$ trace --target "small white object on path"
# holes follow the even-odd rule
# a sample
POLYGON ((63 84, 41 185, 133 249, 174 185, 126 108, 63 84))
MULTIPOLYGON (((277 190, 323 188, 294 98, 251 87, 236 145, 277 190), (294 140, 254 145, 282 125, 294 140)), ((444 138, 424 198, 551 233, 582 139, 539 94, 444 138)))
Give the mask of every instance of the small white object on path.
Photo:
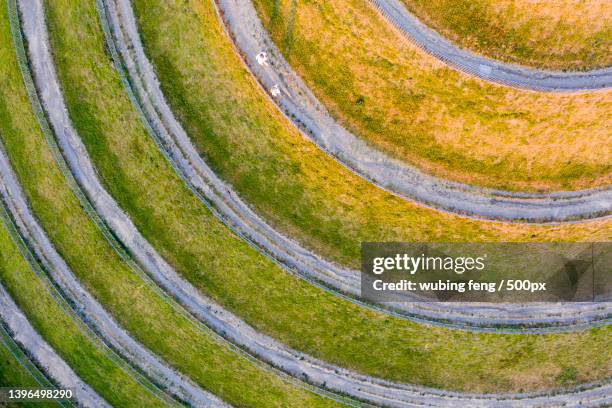
POLYGON ((262 51, 256 55, 256 60, 258 64, 264 66, 268 66, 268 57, 266 52, 264 51, 262 51))

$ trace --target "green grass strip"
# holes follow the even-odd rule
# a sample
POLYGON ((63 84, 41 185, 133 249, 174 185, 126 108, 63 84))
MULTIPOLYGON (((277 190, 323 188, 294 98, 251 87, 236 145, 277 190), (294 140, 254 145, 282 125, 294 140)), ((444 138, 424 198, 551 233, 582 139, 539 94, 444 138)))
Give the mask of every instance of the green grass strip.
MULTIPOLYGON (((554 378, 568 366, 576 367, 576 382, 610 375, 605 338, 610 329, 600 329, 583 333, 539 336, 475 334, 427 327, 377 314, 325 293, 288 274, 233 235, 188 191, 147 134, 103 48, 103 39, 93 4, 63 0, 48 2, 47 13, 56 66, 70 114, 106 187, 132 219, 140 231, 172 265, 196 286, 260 330, 295 348, 333 363, 381 377, 439 387, 476 390, 509 390, 541 388, 558 385, 554 378), (508 350, 512 350, 513 359, 508 359, 508 350)), ((256 143, 262 130, 275 129, 280 140, 286 136, 274 108, 265 104, 231 49, 209 3, 194 3, 207 24, 203 24, 193 9, 178 1, 135 1, 147 45, 156 40, 177 51, 177 55, 162 55, 150 48, 155 62, 178 68, 171 72, 194 86, 172 89, 173 102, 183 101, 181 116, 189 111, 189 124, 207 125, 211 143, 225 144, 224 135, 230 131, 256 143), (184 103, 204 94, 210 96, 209 105, 184 103)), ((264 173, 251 178, 250 190, 266 189, 266 160, 253 161, 264 173)), ((274 193, 263 197, 270 206, 291 203, 283 189, 279 187, 274 193)), ((244 147, 235 142, 225 153, 228 161, 235 163, 235 153, 244 147)), ((272 149, 244 142, 253 152, 272 149)), ((175 84, 164 70, 164 85, 175 84)), ((243 165, 252 176, 258 172, 243 165)), ((277 162, 279 172, 287 169, 277 162)))
MULTIPOLYGON (((30 106, 16 62, 7 20, 3 20, 0 47, 2 53, 0 99, 0 130, 7 152, 34 213, 59 252, 83 284, 114 316, 119 323, 144 345, 202 386, 235 406, 294 406, 317 407, 329 406, 335 403, 289 383, 240 356, 223 344, 211 333, 204 331, 176 308, 169 299, 162 297, 123 262, 82 208, 57 167, 50 149, 41 133, 30 106)), ((99 381, 106 381, 103 374, 84 378, 93 386, 99 381)), ((87 4, 93 12, 91 23, 98 29, 99 22, 92 2, 87 4)), ((83 360, 83 364, 103 367, 102 361, 83 360)), ((146 398, 143 392, 134 392, 133 399, 146 398)), ((117 385, 113 390, 119 400, 121 388, 117 385)), ((65 336, 67 342, 79 343, 71 336, 65 336)), ((24 278, 14 283, 31 281, 24 278)), ((78 27, 85 22, 78 22, 73 26, 78 27)), ((33 302, 37 298, 30 293, 33 302)), ((153 402, 141 405, 153 406, 153 402)), ((140 406, 136 403, 123 405, 140 406)), ((66 5, 67 10, 74 7, 66 5)))

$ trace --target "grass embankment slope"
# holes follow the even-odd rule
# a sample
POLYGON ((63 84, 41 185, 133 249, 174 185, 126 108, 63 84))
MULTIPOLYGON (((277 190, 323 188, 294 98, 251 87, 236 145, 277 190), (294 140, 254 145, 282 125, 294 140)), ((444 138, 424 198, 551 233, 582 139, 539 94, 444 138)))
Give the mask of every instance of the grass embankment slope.
MULTIPOLYGON (((163 299, 120 259, 82 208, 56 165, 51 152, 31 112, 20 75, 12 53, 7 51, 2 58, 4 71, 0 114, 3 142, 34 213, 56 248, 82 283, 132 336, 179 371, 193 379, 197 383, 235 406, 276 406, 283 405, 318 407, 333 405, 331 402, 287 383, 240 357, 177 311, 163 299)), ((99 24, 93 2, 46 2, 50 15, 56 12, 63 16, 61 21, 51 18, 51 37, 61 36, 65 29, 78 36, 92 26, 97 30, 99 24), (89 11, 89 20, 79 20, 78 9, 89 11)), ((132 398, 125 406, 155 406, 154 401, 146 401, 147 396, 141 391, 133 390, 128 393, 130 382, 126 379, 119 381, 114 373, 81 372, 82 377, 94 387, 99 383, 109 384, 108 400, 118 399, 124 392, 132 398)), ((23 309, 34 312, 38 301, 41 307, 52 307, 45 301, 44 292, 23 286, 14 295, 23 294, 23 309)), ((83 71, 99 63, 97 73, 102 79, 96 87, 106 85, 115 72, 108 59, 85 61, 83 71)), ((65 337, 65 342, 84 349, 88 346, 56 321, 57 328, 46 336, 65 337)), ((106 369, 106 363, 101 359, 88 358, 76 352, 63 356, 68 361, 82 357, 77 363, 99 370, 106 369)), ((35 284, 36 280, 22 275, 13 279, 15 285, 35 284)), ((103 44, 102 36, 87 38, 100 48, 103 44)), ((53 320, 41 320, 37 329, 43 332, 44 325, 52 326, 53 320)), ((79 45, 69 52, 90 46, 91 42, 79 41, 79 45)), ((9 35, 1 44, 9 48, 12 43, 9 35)), ((121 106, 109 113, 121 117, 121 106)), ((22 274, 27 273, 23 268, 19 268, 22 274)))
MULTIPOLYGON (((511 336, 474 334, 422 326, 368 311, 319 290, 285 272, 228 231, 189 191, 175 174, 143 127, 104 52, 101 32, 92 6, 66 2, 53 1, 48 14, 56 65, 70 114, 105 185, 141 232, 176 269, 203 291, 262 331, 295 348, 336 364, 381 377, 433 386, 475 390, 511 390, 544 388, 561 384, 561 374, 570 366, 576 369, 575 382, 606 377, 610 374, 605 341, 608 329, 549 336, 511 336)), ((198 126, 207 126, 205 133, 222 152, 230 170, 239 160, 251 190, 260 192, 258 204, 267 203, 269 209, 295 201, 299 206, 313 204, 293 194, 304 192, 312 182, 315 192, 325 182, 331 183, 320 192, 327 195, 333 191, 358 197, 370 192, 385 205, 408 206, 409 211, 402 211, 411 225, 414 221, 412 210, 419 211, 417 207, 395 199, 348 175, 289 128, 273 107, 265 102, 234 54, 208 2, 195 2, 196 11, 179 1, 135 1, 144 36, 148 43, 158 40, 180 54, 159 57, 167 62, 199 67, 197 71, 171 71, 177 78, 198 81, 199 89, 194 93, 187 87, 172 95, 190 102, 191 95, 212 97, 188 108, 191 119, 198 118, 198 126), (309 179, 303 179, 301 162, 306 156, 315 169, 326 169, 327 181, 312 172, 309 179), (313 154, 301 157, 292 166, 284 157, 288 145, 300 154, 313 154), (267 137, 279 139, 281 149, 276 149, 267 137), (227 141, 227 132, 245 138, 227 141), (288 177, 277 185, 277 171, 288 177), (283 174, 288 167, 292 174, 283 174)), ((580 234, 593 234, 597 227, 571 227, 580 234)), ((425 211, 426 216, 441 220, 436 212, 425 211)), ((480 229, 479 224, 468 222, 468 228, 480 229)), ((312 210, 313 217, 321 207, 317 205, 312 210)))
POLYGON ((426 24, 460 46, 499 60, 540 68, 555 70, 582 70, 602 68, 612 65, 612 17, 609 0, 565 0, 547 1, 525 0, 402 0, 412 12, 426 24))
MULTIPOLYGON (((0 387, 12 387, 35 388, 39 386, 39 384, 34 377, 22 363, 17 358, 5 342, 11 340, 3 338, 6 336, 3 332, 0 339, 0 387)), ((26 356, 22 353, 20 353, 21 358, 26 356)), ((19 351, 15 349, 15 353, 19 351)))
POLYGON ((334 117, 343 125, 374 146, 429 173, 442 178, 501 189, 533 191, 575 190, 607 185, 612 182, 612 132, 604 119, 612 109, 612 91, 578 94, 542 93, 518 90, 488 83, 450 68, 422 51, 405 39, 366 1, 352 0, 297 2, 290 0, 254 0, 260 18, 287 60, 334 117))

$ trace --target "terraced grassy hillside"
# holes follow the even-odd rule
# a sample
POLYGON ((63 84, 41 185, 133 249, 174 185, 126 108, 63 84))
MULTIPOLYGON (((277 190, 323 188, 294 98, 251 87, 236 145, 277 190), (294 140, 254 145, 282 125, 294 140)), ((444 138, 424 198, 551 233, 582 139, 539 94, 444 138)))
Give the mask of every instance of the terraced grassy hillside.
POLYGON ((432 1, 412 0, 403 0, 409 9, 424 22, 461 46, 500 60, 531 66, 555 70, 581 70, 601 68, 612 65, 612 18, 609 1, 589 0, 585 1, 569 0, 544 1, 522 0, 494 0, 459 1, 437 0, 432 1))
MULTIPOLYGON (((57 167, 51 152, 32 113, 11 47, 10 33, 2 29, 3 42, 3 82, 0 104, 3 142, 33 211, 55 246, 81 282, 116 319, 126 329, 139 341, 202 387, 239 406, 273 406, 277 404, 289 404, 297 406, 330 406, 334 403, 288 383, 274 374, 256 366, 230 349, 179 311, 169 299, 162 297, 124 262, 111 247, 93 222, 88 217, 57 167)), ((86 350, 84 340, 50 319, 36 328, 48 338, 55 335, 68 344, 86 350), (45 323, 55 332, 45 333, 45 323)), ((155 406, 154 401, 146 401, 147 393, 133 391, 128 393, 130 381, 124 379, 114 386, 113 394, 108 397, 121 406, 122 390, 136 399, 144 400, 124 404, 128 406, 155 406)), ((74 356, 66 355, 66 359, 99 370, 105 369, 105 363, 99 358, 90 358, 75 352, 74 356)), ((37 296, 35 289, 21 286, 16 294, 31 302, 42 302, 40 307, 48 307, 42 292, 37 296)), ((113 375, 98 372, 87 378, 93 384, 114 381, 113 375)), ((75 11, 74 3, 48 2, 48 10, 75 11)), ((91 13, 89 21, 98 29, 99 25, 93 3, 83 1, 86 10, 91 13)), ((15 279, 15 285, 34 285, 37 281, 22 275, 15 279)), ((36 303, 22 303, 26 311, 36 311, 36 303)), ((96 47, 103 47, 102 38, 97 36, 96 47)), ((1 248, 10 248, 10 242, 3 242, 1 248)), ((110 73, 114 73, 112 66, 107 65, 110 73)), ((16 272, 27 273, 20 267, 16 272)))
MULTIPOLYGON (((581 361, 580 353, 586 352, 583 362, 590 368, 577 370, 584 375, 607 376, 608 368, 601 359, 601 351, 590 353, 605 336, 607 329, 556 336, 512 336, 471 334, 427 327, 373 313, 325 293, 291 276, 231 234, 187 189, 174 173, 142 126, 125 93, 104 52, 93 6, 74 7, 59 1, 48 7, 48 18, 56 65, 70 114, 105 185, 141 232, 172 265, 196 286, 261 331, 272 335, 290 346, 330 362, 381 377, 437 386, 471 390, 532 389, 554 385, 567 360, 581 361), (542 360, 536 365, 531 358, 536 358, 537 350, 546 350, 547 361, 553 361, 542 377, 542 360), (507 362, 500 351, 516 347, 524 357, 507 362), (517 372, 534 372, 539 380, 522 383, 517 372), (367 356, 358 351, 365 349, 372 350, 367 356), (468 370, 473 377, 457 374, 468 370)), ((279 117, 273 108, 262 104, 262 98, 240 65, 224 36, 210 4, 196 2, 200 17, 208 16, 208 25, 202 25, 196 14, 179 2, 136 2, 137 11, 158 20, 141 20, 146 22, 145 32, 155 25, 155 36, 169 41, 176 32, 189 36, 181 39, 181 50, 200 49, 208 40, 219 61, 204 74, 189 75, 198 80, 216 80, 216 86, 201 86, 202 92, 211 93, 213 89, 223 93, 233 90, 234 82, 246 85, 241 97, 253 107, 230 119, 250 120, 250 109, 262 109, 273 118, 279 117), (174 29, 164 26, 168 20, 174 29), (201 27, 208 27, 211 31, 200 31, 201 27), (194 24, 200 29, 186 29, 194 24)), ((224 112, 227 100, 215 100, 217 112, 224 112)), ((191 60, 198 64, 208 54, 204 53, 191 60)), ((244 103, 232 98, 232 105, 244 108, 244 103)), ((207 109, 194 109, 198 116, 207 114, 207 109)), ((592 227, 577 226, 584 234, 592 227)), ((256 136, 251 130, 245 136, 256 136)))
MULTIPOLYGON (((163 400, 163 396, 157 395, 154 386, 139 376, 124 363, 118 363, 116 357, 88 332, 82 323, 77 323, 76 316, 66 312, 69 308, 68 304, 59 300, 51 295, 52 288, 49 283, 35 275, 12 241, 6 229, 0 230, 0 244, 2 248, 0 271, 0 280, 34 327, 84 381, 88 383, 100 395, 111 404, 122 405, 159 407, 170 405, 163 400)), ((14 384, 25 387, 27 382, 14 384)))
POLYGON ((517 90, 488 83, 458 72, 426 54, 406 40, 367 2, 356 0, 297 2, 290 0, 255 0, 255 4, 262 21, 286 59, 329 111, 340 123, 379 149, 442 178, 501 189, 539 191, 574 190, 611 184, 610 172, 612 135, 603 118, 612 110, 612 92, 606 91, 584 94, 551 94, 517 90))
MULTIPOLYGON (((608 346, 612 326, 572 333, 537 335, 482 334, 431 327, 377 313, 336 297, 294 277, 229 231, 184 185, 148 134, 129 99, 107 52, 94 2, 87 0, 50 0, 45 2, 47 23, 54 62, 70 116, 106 188, 144 236, 171 265, 201 291, 263 332, 298 350, 337 365, 382 378, 446 389, 489 392, 543 390, 611 377, 612 353, 608 346)), ((134 0, 146 48, 156 66, 169 100, 208 162, 262 214, 283 231, 329 257, 355 266, 359 240, 591 240, 612 238, 611 220, 564 226, 520 226, 470 220, 433 211, 394 197, 357 178, 302 138, 260 92, 231 48, 210 2, 202 0, 134 0)), ((0 136, 35 217, 81 283, 135 339, 193 382, 236 406, 334 406, 338 404, 253 363, 191 318, 115 249, 75 195, 72 186, 60 169, 30 107, 12 47, 6 18, 0 27, 0 136)), ((150 406, 163 405, 108 358, 71 315, 63 314, 44 280, 39 279, 20 256, 6 229, 0 229, 0 282, 8 288, 35 327, 89 385, 115 406, 150 406)), ((4 367, 0 360, 0 385, 4 367)))
MULTIPOLYGON (((151 384, 134 373, 125 363, 121 362, 87 330, 74 314, 66 313, 70 308, 48 281, 35 274, 12 241, 6 228, 2 226, 0 233, 0 281, 27 316, 30 322, 52 347, 56 350, 81 378, 88 382, 106 400, 117 405, 148 406, 166 406, 154 392, 150 392, 147 387, 154 388, 151 384)), ((1 3, 0 8, 0 103, 0 133, 3 142, 18 160, 17 167, 40 187, 39 193, 48 194, 49 185, 43 181, 43 174, 53 174, 52 157, 48 155, 45 162, 28 162, 24 157, 34 158, 44 142, 27 97, 12 45, 6 3, 1 3), (28 143, 38 139, 38 143, 28 143)), ((13 384, 26 386, 32 382, 25 381, 13 384)), ((15 380, 19 380, 18 370, 14 370, 15 380)), ((10 228, 3 214, 3 222, 10 228)), ((55 178, 59 176, 56 169, 55 178)))
MULTIPOLYGON (((0 383, 2 387, 18 386, 27 387, 34 387, 38 384, 34 377, 22 363, 17 358, 15 354, 18 350, 12 351, 9 347, 6 342, 11 340, 6 338, 7 334, 3 333, 2 343, 0 349, 0 383)), ((20 357, 25 357, 21 351, 20 357)))

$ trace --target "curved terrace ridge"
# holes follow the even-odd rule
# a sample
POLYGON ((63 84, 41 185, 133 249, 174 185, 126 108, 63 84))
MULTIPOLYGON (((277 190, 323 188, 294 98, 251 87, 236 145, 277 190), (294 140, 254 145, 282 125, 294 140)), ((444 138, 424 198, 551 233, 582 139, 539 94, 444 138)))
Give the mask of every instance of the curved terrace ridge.
POLYGON ((484 80, 516 88, 546 92, 577 92, 592 91, 608 89, 612 87, 612 67, 586 71, 553 71, 526 67, 485 57, 459 47, 423 23, 407 9, 405 5, 399 0, 369 0, 376 9, 409 40, 426 52, 450 66, 467 74, 472 75, 484 80))
MULTIPOLYGON (((139 37, 132 9, 128 0, 102 1, 110 27, 106 27, 107 42, 125 86, 149 130, 175 170, 205 205, 230 228, 260 251, 277 261, 287 270, 333 293, 365 306, 411 320, 470 330, 504 332, 542 332, 576 330, 587 327, 609 324, 612 303, 533 304, 523 305, 502 304, 496 305, 471 303, 467 304, 454 303, 450 304, 423 302, 398 303, 385 308, 360 301, 360 285, 359 272, 336 265, 322 258, 275 230, 250 209, 228 185, 218 178, 198 154, 181 125, 177 121, 165 100, 152 66, 146 56, 139 37), (502 329, 495 326, 511 327, 502 329)), ((101 197, 96 188, 92 197, 101 197)))
MULTIPOLYGON (((529 406, 538 406, 544 401, 556 400, 578 405, 596 406, 606 402, 608 398, 608 389, 612 384, 604 383, 583 385, 579 388, 560 391, 551 396, 543 393, 505 394, 466 394, 393 383, 362 375, 321 362, 303 354, 291 350, 258 333, 237 318, 201 296, 178 277, 153 249, 140 237, 136 235, 126 241, 129 250, 137 255, 140 261, 145 262, 148 258, 149 272, 166 286, 174 286, 172 294, 190 307, 196 316, 214 329, 223 333, 264 361, 268 362, 287 373, 298 378, 305 378, 316 386, 324 386, 361 400, 392 407, 408 407, 428 405, 449 406, 463 406, 467 403, 473 406, 504 406, 508 407, 529 406)), ((31 215, 6 159, 0 154, 0 169, 4 170, 2 193, 9 204, 11 214, 27 223, 27 227, 20 227, 21 233, 30 234, 33 230, 38 238, 28 237, 44 243, 44 234, 31 215)), ((38 258, 56 260, 55 265, 63 270, 62 276, 70 278, 68 268, 61 265, 62 261, 50 245, 37 246, 38 258)), ((114 221, 105 219, 117 226, 122 221, 129 223, 112 231, 125 238, 123 231, 137 233, 123 214, 116 211, 114 221)), ((90 296, 73 279, 69 286, 80 292, 75 296, 86 298, 90 296)), ((72 133, 69 119, 65 118, 63 134, 72 133)), ((86 172, 91 176, 78 180, 100 183, 92 178, 92 173, 86 172)), ((93 320, 105 311, 100 310, 90 315, 93 320)), ((69 157, 76 157, 71 146, 67 146, 69 157)), ((94 197, 104 196, 105 191, 99 189, 94 197)), ((105 201, 95 199, 97 209, 105 201)), ((26 38, 29 33, 26 27, 26 38)), ((51 93, 42 92, 45 96, 51 93)), ((82 160, 88 159, 81 155, 82 160)))
MULTIPOLYGON (((389 406, 420 406, 424 403, 440 402, 447 406, 463 405, 468 401, 475 406, 487 406, 493 404, 504 406, 522 406, 541 403, 544 398, 551 398, 541 393, 525 394, 473 394, 451 393, 439 390, 392 383, 364 376, 320 362, 298 353, 287 356, 288 350, 259 334, 233 316, 202 298, 198 299, 194 289, 186 288, 184 283, 176 282, 176 273, 170 270, 162 270, 163 276, 159 280, 167 282, 164 286, 175 284, 184 286, 173 291, 173 295, 186 303, 199 312, 197 316, 215 329, 224 331, 228 337, 252 336, 246 344, 239 345, 255 351, 258 356, 295 376, 307 378, 314 383, 339 390, 346 394, 389 406), (266 354, 258 350, 263 350, 266 354)), ((598 384, 596 385, 586 385, 578 389, 562 391, 564 399, 572 399, 574 394, 580 401, 595 404, 600 404, 603 397, 600 389, 604 389, 608 385, 598 384)), ((151 249, 149 253, 133 246, 129 246, 130 251, 134 251, 142 256, 146 254, 152 265, 158 264, 164 261, 151 249)), ((155 269, 149 272, 158 277, 160 273, 155 269)), ((17 185, 12 187, 17 190, 12 194, 20 195, 17 185)), ((128 240, 128 245, 139 239, 128 240)), ((102 190, 96 197, 105 194, 102 190)), ((161 268, 170 268, 162 264, 161 268)), ((119 233, 121 229, 112 231, 119 233)))
POLYGON ((606 217, 612 213, 612 189, 606 188, 563 192, 541 193, 514 192, 479 187, 441 179, 424 173, 418 169, 373 147, 336 122, 285 60, 263 26, 251 2, 247 0, 217 0, 225 24, 235 45, 251 73, 255 77, 277 106, 305 136, 321 149, 361 177, 394 194, 430 207, 468 217, 512 222, 553 223, 568 222, 606 217), (258 57, 264 51, 267 63, 258 63, 258 57))

